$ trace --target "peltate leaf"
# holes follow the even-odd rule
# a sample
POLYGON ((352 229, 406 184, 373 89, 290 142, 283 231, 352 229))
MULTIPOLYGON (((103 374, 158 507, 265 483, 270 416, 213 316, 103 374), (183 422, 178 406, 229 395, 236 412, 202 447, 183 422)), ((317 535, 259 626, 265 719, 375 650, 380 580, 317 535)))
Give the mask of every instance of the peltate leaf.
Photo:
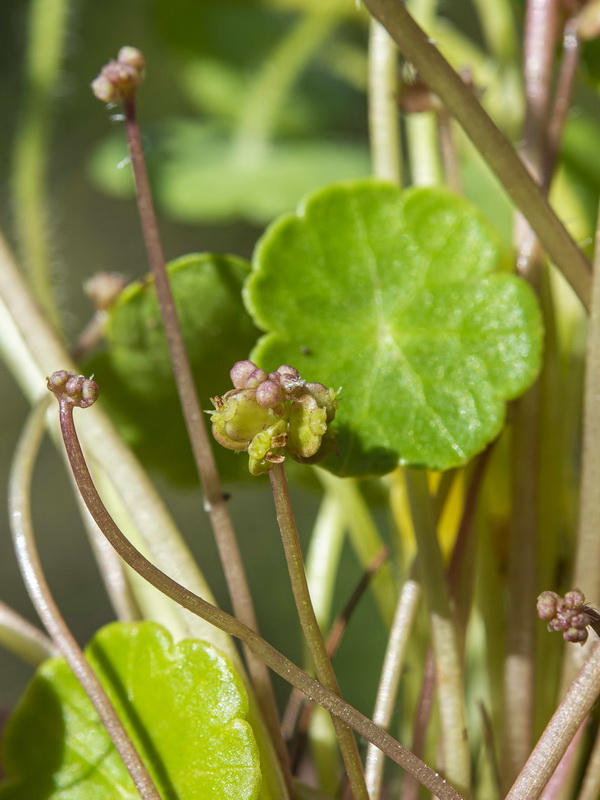
MULTIPOLYGON (((261 778, 256 745, 251 728, 245 720, 247 700, 243 685, 227 658, 209 644, 191 639, 174 645, 167 631, 155 623, 114 623, 100 630, 85 652, 165 800, 253 800, 258 796, 261 778)), ((52 659, 42 664, 7 726, 3 762, 8 778, 0 790, 1 800, 133 800, 140 797, 87 696, 63 659, 52 659)))
POLYGON ((308 197, 295 214, 286 215, 271 226, 257 246, 245 294, 248 307, 258 325, 266 331, 250 358, 269 371, 284 363, 294 365, 305 379, 342 389, 335 425, 338 452, 324 464, 340 475, 382 474, 399 464, 444 469, 463 464, 498 434, 504 421, 506 401, 519 395, 530 385, 539 370, 542 341, 541 319, 535 295, 525 282, 501 270, 501 253, 498 237, 487 221, 467 202, 438 187, 401 192, 391 184, 370 180, 333 185, 308 197))
MULTIPOLYGON (((147 280, 127 286, 109 313, 105 329, 106 349, 82 366, 88 375, 93 373, 100 387, 102 400, 127 440, 147 465, 161 470, 173 481, 184 484, 197 482, 197 477, 175 386, 153 281, 147 280)), ((220 387, 229 383, 229 369, 235 361, 246 357, 259 334, 243 305, 241 295, 243 281, 248 274, 249 264, 242 259, 231 256, 201 254, 186 256, 170 263, 168 269, 181 326, 203 409, 212 408, 209 398, 220 387)), ((233 459, 219 447, 214 447, 224 479, 247 478, 246 459, 233 459)))

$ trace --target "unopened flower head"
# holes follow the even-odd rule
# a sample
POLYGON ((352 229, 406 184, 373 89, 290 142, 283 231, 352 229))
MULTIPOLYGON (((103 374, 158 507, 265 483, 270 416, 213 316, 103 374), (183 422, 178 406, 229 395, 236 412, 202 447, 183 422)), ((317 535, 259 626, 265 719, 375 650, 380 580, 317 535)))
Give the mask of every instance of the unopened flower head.
POLYGON ((287 454, 298 462, 315 463, 325 456, 330 443, 328 424, 334 417, 338 407, 337 392, 318 383, 306 383, 296 369, 284 364, 269 374, 248 360, 236 363, 230 373, 234 388, 221 397, 212 398, 215 412, 210 412, 214 436, 219 443, 231 450, 248 452, 250 473, 257 475, 268 472, 274 464, 282 462, 287 454))
POLYGON ((585 596, 580 590, 575 589, 568 592, 562 597, 552 591, 545 591, 538 597, 537 604, 538 617, 548 622, 548 631, 562 632, 565 641, 583 644, 588 640, 588 625, 600 636, 600 613, 585 603, 585 596))
POLYGON ((144 57, 140 50, 132 47, 122 47, 116 60, 112 60, 105 65, 96 79, 92 82, 91 87, 95 96, 104 103, 117 104, 133 94, 144 79, 144 57))

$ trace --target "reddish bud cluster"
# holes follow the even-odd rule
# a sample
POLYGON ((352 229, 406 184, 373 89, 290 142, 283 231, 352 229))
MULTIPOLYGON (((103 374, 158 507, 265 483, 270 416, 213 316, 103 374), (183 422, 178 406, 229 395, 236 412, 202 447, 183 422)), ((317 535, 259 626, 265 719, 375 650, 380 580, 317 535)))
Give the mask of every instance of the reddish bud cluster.
POLYGON ((112 60, 105 65, 96 79, 92 82, 91 87, 95 96, 104 103, 116 104, 131 96, 142 82, 144 77, 144 57, 140 51, 132 47, 122 47, 116 60, 112 60))
POLYGON ((252 475, 268 472, 274 464, 284 461, 286 452, 297 461, 312 463, 325 455, 322 446, 328 424, 334 417, 338 405, 336 392, 318 383, 308 383, 302 379, 296 369, 284 364, 274 372, 269 373, 257 367, 252 361, 236 362, 230 373, 234 388, 221 397, 211 398, 216 411, 212 412, 213 434, 218 442, 228 449, 240 452, 247 451, 250 457, 249 468, 252 475))
POLYGON ((63 400, 74 406, 82 408, 87 408, 94 404, 99 394, 99 387, 92 379, 66 370, 60 370, 53 373, 47 380, 47 387, 59 400, 63 400))
POLYGON ((600 622, 600 615, 596 610, 585 604, 585 596, 580 590, 576 589, 566 593, 563 598, 552 591, 544 591, 537 599, 537 611, 539 618, 548 621, 548 630, 562 632, 563 637, 566 641, 584 644, 588 637, 588 626, 592 627, 599 634, 600 622))

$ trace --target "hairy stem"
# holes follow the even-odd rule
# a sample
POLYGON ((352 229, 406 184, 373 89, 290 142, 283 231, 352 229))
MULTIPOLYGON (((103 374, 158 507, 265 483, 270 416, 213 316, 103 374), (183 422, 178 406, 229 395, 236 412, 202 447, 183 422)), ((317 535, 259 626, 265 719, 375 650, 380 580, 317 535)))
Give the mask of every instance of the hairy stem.
MULTIPOLYGON (((275 464, 269 473, 280 531, 293 593, 305 641, 314 664, 318 679, 327 689, 340 696, 339 686, 326 648, 324 639, 315 615, 308 587, 300 543, 283 464, 275 464)), ((350 784, 355 800, 369 800, 362 765, 352 730, 338 719, 333 719, 340 749, 346 768, 350 784)))
POLYGON ((563 273, 584 305, 588 307, 590 294, 590 264, 562 224, 510 144, 484 110, 472 92, 450 66, 422 29, 416 24, 403 3, 393 0, 363 0, 372 14, 388 31, 406 57, 413 63, 421 77, 432 91, 438 95, 463 128, 536 233, 549 255, 563 273))
MULTIPOLYGON (((140 131, 137 120, 134 95, 124 99, 125 119, 130 156, 135 178, 137 200, 147 253, 153 275, 176 385, 187 430, 204 496, 204 506, 209 515, 235 614, 253 629, 258 630, 258 624, 244 567, 205 425, 170 285, 143 153, 140 131)), ((258 702, 265 718, 287 786, 288 794, 293 790, 285 746, 281 734, 277 709, 269 675, 264 665, 250 653, 246 652, 247 667, 253 682, 258 702)))
POLYGON ((33 409, 19 441, 13 463, 9 485, 9 512, 14 544, 20 569, 31 600, 54 644, 67 661, 77 679, 88 696, 131 777, 141 797, 147 800, 160 800, 160 796, 140 757, 100 683, 67 626, 50 593, 39 558, 34 536, 30 508, 31 480, 45 425, 45 414, 48 404, 45 396, 33 409))
POLYGON ((200 597, 178 583, 155 566, 133 547, 111 518, 93 484, 77 436, 73 422, 73 408, 68 404, 60 400, 60 422, 65 446, 77 484, 85 502, 97 523, 114 548, 130 567, 177 603, 230 635, 240 639, 270 668, 283 679, 300 689, 308 698, 322 706, 381 749, 393 760, 413 775, 440 800, 463 800, 460 794, 419 759, 374 723, 291 662, 245 624, 200 597))
POLYGON ((13 152, 12 186, 15 226, 19 250, 35 296, 57 330, 60 322, 51 276, 51 256, 48 233, 48 200, 46 188, 46 179, 51 122, 63 51, 63 46, 69 0, 33 0, 30 5, 24 82, 13 152))
POLYGON ((507 796, 505 800, 537 800, 585 718, 596 702, 600 693, 600 647, 596 645, 560 704, 507 796))

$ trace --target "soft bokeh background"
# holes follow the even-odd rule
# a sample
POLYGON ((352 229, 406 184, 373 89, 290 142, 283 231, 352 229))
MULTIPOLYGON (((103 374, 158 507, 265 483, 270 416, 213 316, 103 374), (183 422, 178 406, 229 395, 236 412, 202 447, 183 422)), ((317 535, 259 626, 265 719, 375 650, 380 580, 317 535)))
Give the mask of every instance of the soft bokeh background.
MULTIPOLYGON (((132 280, 146 273, 146 265, 136 209, 130 197, 109 195, 101 183, 127 196, 127 168, 117 169, 124 145, 123 125, 110 119, 112 113, 92 97, 88 85, 100 68, 124 43, 142 48, 148 61, 147 80, 138 103, 154 181, 165 157, 163 131, 187 134, 185 172, 204 158, 197 126, 210 123, 226 143, 235 110, 244 97, 237 90, 228 95, 227 82, 249 81, 278 37, 296 19, 293 11, 246 2, 237 3, 149 0, 75 0, 70 9, 62 77, 56 92, 48 172, 47 221, 51 235, 53 264, 67 339, 72 342, 93 313, 82 287, 84 280, 100 270, 119 271, 132 280), (193 70, 211 69, 219 59, 232 68, 214 76, 213 100, 195 96, 193 70), (221 104, 224 110, 219 118, 214 109, 221 104)), ((46 443, 36 472, 35 487, 36 529, 43 562, 57 601, 82 645, 112 615, 82 529, 61 460, 50 443, 46 443)), ((231 486, 231 507, 248 569, 264 634, 276 646, 299 662, 302 653, 267 481, 263 479, 250 484, 231 486)), ((297 142, 308 141, 312 132, 335 148, 348 148, 337 168, 341 178, 368 171, 364 93, 326 65, 332 53, 320 49, 297 87, 296 99, 283 114, 283 134, 297 142)), ((21 95, 29 2, 4 0, 0 11, 0 102, 3 112, 0 133, 0 219, 3 230, 15 246, 10 184, 11 156, 21 95)), ((162 205, 161 229, 168 258, 196 251, 228 252, 248 257, 267 217, 248 220, 233 212, 216 219, 180 222, 162 205)), ((368 597, 353 621, 340 656, 349 699, 370 713, 375 675, 385 643, 385 634, 368 597)), ((221 602, 228 608, 220 568, 197 490, 172 487, 157 475, 153 476, 221 602)), ((0 365, 0 482, 6 486, 10 457, 28 408, 11 375, 0 365)), ((0 496, 0 597, 34 622, 36 618, 23 587, 12 550, 4 492, 0 496)), ((347 51, 345 62, 359 77, 363 66, 366 22, 353 12, 329 43, 347 51)), ((0 649, 0 710, 12 708, 32 672, 30 668, 0 649)), ((320 498, 315 490, 297 488, 293 496, 304 540, 310 531, 320 498)), ((336 603, 338 609, 360 576, 354 558, 347 551, 336 603)), ((193 188, 198 195, 218 196, 222 187, 214 183, 193 188)), ((291 210, 305 189, 301 185, 288 203, 284 197, 276 211, 291 210)), ((228 387, 208 386, 202 402, 208 407, 208 396, 228 387)), ((315 185, 324 180, 319 166, 315 185)))

